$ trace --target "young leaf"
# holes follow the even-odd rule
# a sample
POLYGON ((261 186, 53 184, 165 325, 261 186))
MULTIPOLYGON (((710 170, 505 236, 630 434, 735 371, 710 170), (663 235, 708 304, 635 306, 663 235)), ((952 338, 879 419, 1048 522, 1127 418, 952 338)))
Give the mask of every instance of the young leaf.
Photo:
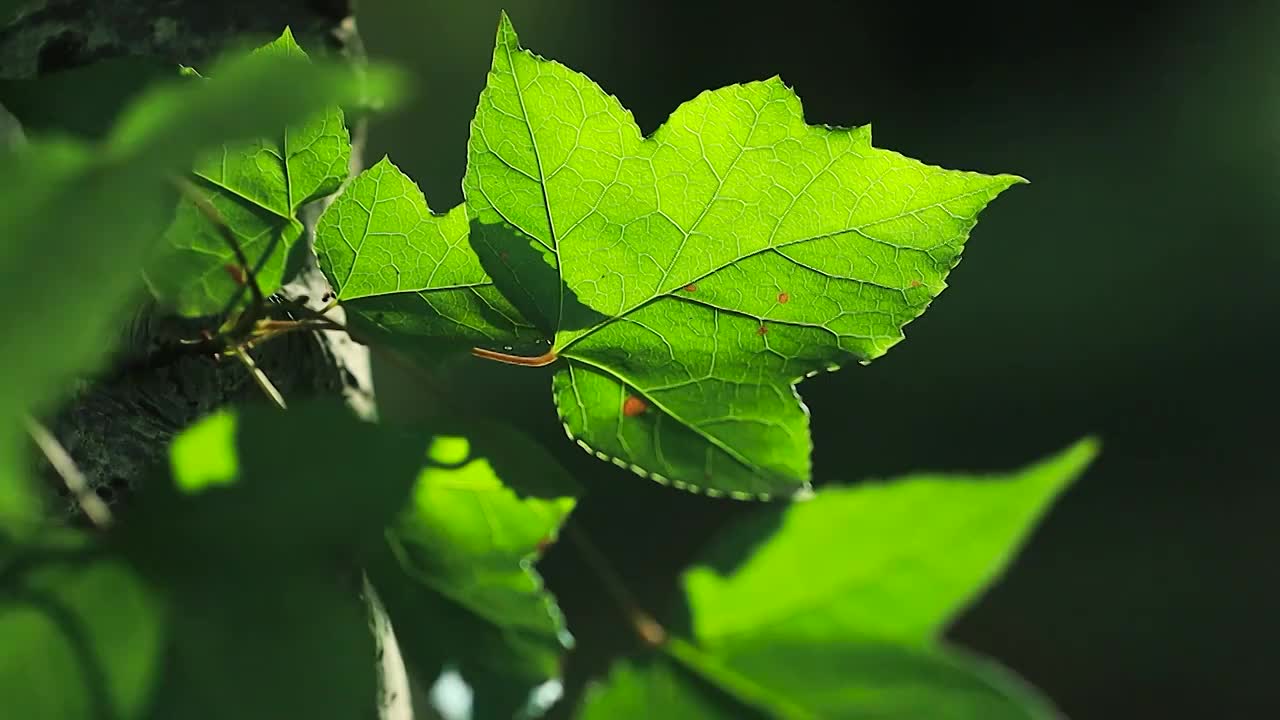
POLYGON ((683 577, 697 639, 707 647, 765 626, 793 637, 822 639, 843 632, 909 643, 928 643, 1002 572, 1052 501, 1091 461, 1098 450, 1093 440, 1083 440, 1054 456, 1016 472, 1001 475, 967 476, 929 474, 909 476, 889 482, 822 488, 814 499, 759 513, 724 532, 705 554, 711 562, 690 568, 683 577), (772 536, 726 572, 715 569, 730 564, 727 558, 747 552, 747 541, 776 524, 772 536))
POLYGON ((473 122, 465 187, 473 246, 499 290, 553 341, 553 354, 568 361, 554 377, 554 394, 565 427, 585 447, 636 471, 673 484, 740 496, 788 494, 806 485, 810 476, 808 417, 792 386, 807 376, 852 361, 868 362, 902 339, 902 329, 941 291, 982 208, 1020 178, 944 170, 872 146, 869 129, 808 126, 797 96, 777 78, 706 92, 681 106, 652 137, 643 137, 628 111, 587 77, 522 49, 506 15, 502 16, 491 70, 473 122))
POLYGON ((558 609, 531 565, 545 546, 553 541, 574 504, 575 487, 561 468, 537 446, 519 436, 507 434, 499 446, 475 444, 462 436, 436 437, 427 466, 420 474, 412 503, 388 532, 386 551, 369 563, 369 576, 386 607, 399 644, 412 673, 428 687, 446 667, 454 667, 475 690, 474 719, 509 718, 528 702, 531 689, 559 676, 561 657, 571 640, 558 609), (509 485, 495 471, 493 458, 514 453, 522 458, 523 473, 536 479, 538 487, 509 485))
POLYGON ((649 714, 675 717, 678 708, 700 707, 701 717, 742 717, 744 708, 773 718, 841 718, 848 717, 1030 720, 1055 716, 1046 700, 994 664, 938 644, 937 635, 1005 566, 1033 524, 1062 489, 1082 472, 1097 452, 1094 441, 1085 440, 1040 463, 1002 476, 912 476, 888 483, 821 489, 814 498, 781 508, 768 508, 727 529, 683 580, 693 642, 674 637, 666 642, 666 660, 619 672, 584 708, 583 718, 630 717, 625 711, 647 692, 655 699, 649 714), (677 661, 681 669, 666 666, 667 660, 677 661))
POLYGON ((474 345, 533 347, 539 334, 494 287, 468 242, 468 225, 463 205, 443 214, 432 214, 419 188, 386 158, 359 175, 325 212, 317 225, 316 248, 320 266, 343 305, 352 332, 363 340, 373 340, 418 354, 470 348, 474 345))
MULTIPOLYGON (((276 291, 285 279, 288 251, 301 236, 303 226, 296 216, 302 205, 336 191, 347 175, 351 144, 341 108, 331 106, 301 123, 288 127, 270 137, 221 148, 198 159, 193 170, 197 187, 230 227, 250 261, 264 294, 276 291)), ((208 315, 222 310, 242 280, 224 268, 237 261, 234 252, 210 220, 192 201, 183 199, 165 238, 172 250, 147 270, 153 292, 184 315, 208 315)), ((262 59, 289 64, 307 61, 307 56, 287 29, 280 38, 253 52, 262 59)), ((226 83, 215 71, 213 80, 194 79, 189 82, 226 83)))
POLYGON ((6 717, 87 720, 98 718, 138 718, 146 707, 160 670, 164 638, 163 607, 126 562, 106 556, 81 535, 63 532, 24 548, 8 565, 0 568, 0 633, 5 649, 0 655, 0 692, 6 717))

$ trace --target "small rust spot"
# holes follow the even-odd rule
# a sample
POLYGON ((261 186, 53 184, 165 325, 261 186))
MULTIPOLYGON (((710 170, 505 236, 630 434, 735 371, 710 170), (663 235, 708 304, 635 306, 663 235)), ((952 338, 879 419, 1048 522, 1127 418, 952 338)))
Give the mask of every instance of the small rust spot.
POLYGON ((696 292, 697 288, 696 284, 692 283, 684 286, 683 290, 690 293, 696 292))
POLYGON ((554 542, 554 540, 551 536, 547 536, 538 541, 535 549, 539 555, 543 554, 554 542))
POLYGON ((788 293, 783 292, 778 295, 777 299, 779 304, 785 304, 789 302, 790 298, 788 293))
POLYGON ((767 334, 768 330, 767 326, 763 325, 758 326, 757 333, 759 335, 763 335, 767 334))
POLYGON ((910 280, 910 288, 920 288, 923 284, 922 282, 916 279, 910 280))
POLYGON ((628 396, 624 402, 623 407, 623 412, 626 417, 635 417, 644 413, 648 407, 647 403, 642 399, 636 396, 628 396))
POLYGON ((235 284, 242 286, 245 284, 245 273, 242 267, 234 263, 228 263, 223 266, 225 271, 235 284))

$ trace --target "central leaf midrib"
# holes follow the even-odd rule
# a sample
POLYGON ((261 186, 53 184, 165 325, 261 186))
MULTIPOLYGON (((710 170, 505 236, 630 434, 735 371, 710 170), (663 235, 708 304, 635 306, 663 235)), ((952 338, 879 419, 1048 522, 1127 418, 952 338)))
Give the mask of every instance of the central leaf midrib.
MULTIPOLYGON (((515 91, 530 139, 533 153, 539 176, 538 183, 542 197, 550 235, 551 249, 556 259, 556 274, 562 278, 561 268, 562 267, 558 241, 547 188, 546 177, 534 130, 530 121, 518 75, 515 61, 512 55, 512 44, 509 40, 503 44, 506 53, 515 91)), ((564 295, 564 284, 562 279, 558 284, 559 292, 556 321, 554 327, 559 328, 563 317, 564 295)))
MULTIPOLYGON (((254 198, 248 196, 220 180, 216 180, 208 175, 198 171, 193 171, 193 174, 214 188, 246 203, 262 210, 275 217, 287 222, 292 220, 292 217, 266 205, 254 198)), ((224 179, 226 175, 224 157, 222 172, 224 179)), ((287 162, 283 165, 287 168, 287 162)), ((227 151, 224 146, 224 153, 227 151)))
MULTIPOLYGON (((881 242, 867 236, 861 232, 867 228, 898 219, 971 196, 990 191, 989 186, 978 190, 967 191, 911 210, 905 210, 895 214, 857 225, 803 238, 763 247, 735 258, 696 277, 679 286, 683 287, 701 281, 742 261, 769 251, 824 239, 852 232, 877 242, 881 242)), ((555 350, 558 354, 564 356, 569 348, 603 328, 625 317, 662 298, 673 297, 678 287, 670 290, 661 291, 574 336, 563 346, 555 350)), ((898 249, 913 249, 925 251, 919 248, 900 248, 898 249)))
POLYGON ((494 283, 490 280, 471 283, 461 283, 450 285, 412 289, 404 289, 381 292, 374 292, 338 298, 343 302, 352 302, 365 299, 392 297, 398 295, 410 295, 451 291, 482 287, 489 287, 494 283))

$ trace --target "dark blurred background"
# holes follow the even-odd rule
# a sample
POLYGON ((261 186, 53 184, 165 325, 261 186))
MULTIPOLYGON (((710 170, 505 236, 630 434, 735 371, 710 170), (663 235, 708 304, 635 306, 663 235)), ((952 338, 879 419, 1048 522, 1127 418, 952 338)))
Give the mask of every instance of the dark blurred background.
MULTIPOLYGON (((876 144, 946 167, 1023 174, 1033 182, 1003 195, 983 216, 948 290, 885 359, 807 381, 800 388, 814 416, 816 479, 825 484, 920 469, 991 470, 1016 467, 1091 432, 1104 438, 1102 459, 1054 510, 1008 576, 954 628, 953 639, 996 656, 1048 692, 1072 718, 1222 718, 1266 715, 1274 706, 1277 529, 1276 393, 1271 385, 1280 284, 1280 3, 987 3, 789 2, 746 4, 686 0, 445 2, 365 0, 359 21, 370 55, 403 63, 419 77, 415 103, 372 126, 372 158, 385 152, 421 184, 435 210, 460 202, 468 124, 485 78, 499 6, 507 8, 527 47, 586 73, 623 101, 647 133, 700 90, 778 74, 799 92, 811 123, 874 124, 876 144)), ((554 419, 546 375, 496 367, 480 370, 477 395, 547 442, 590 489, 575 519, 604 550, 644 601, 660 608, 671 599, 676 573, 718 525, 748 506, 670 491, 590 458, 565 441, 554 419)), ((542 565, 580 642, 569 668, 572 684, 601 671, 608 654, 630 647, 628 632, 573 548, 562 542, 542 565)))

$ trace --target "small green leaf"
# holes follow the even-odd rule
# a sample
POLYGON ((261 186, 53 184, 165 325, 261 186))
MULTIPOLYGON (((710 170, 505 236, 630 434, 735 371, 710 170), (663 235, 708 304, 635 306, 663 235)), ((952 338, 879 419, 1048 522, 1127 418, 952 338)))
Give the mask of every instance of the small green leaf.
POLYGON ((806 125, 799 98, 777 78, 706 92, 679 107, 659 130, 646 139, 620 103, 585 76, 523 50, 505 14, 500 24, 491 72, 473 121, 465 188, 473 245, 498 289, 554 342, 554 353, 568 361, 555 376, 554 395, 566 428, 587 449, 635 471, 675 485, 744 497, 795 492, 810 480, 809 419, 792 386, 810 374, 876 358, 902 339, 902 326, 922 313, 941 289, 983 207, 1020 178, 944 170, 872 146, 869 128, 834 128, 806 125))
POLYGON ((887 482, 822 488, 813 499, 761 511, 722 534, 705 554, 709 562, 686 571, 684 583, 699 642, 709 646, 764 627, 796 637, 820 639, 844 632, 910 643, 928 643, 1003 571, 1048 506, 1085 468, 1097 453, 1096 442, 1085 440, 1044 461, 1013 473, 980 476, 914 475, 887 482), (717 570, 747 552, 747 543, 773 527, 772 535, 728 571, 717 570))
POLYGON ((527 702, 532 688, 559 676, 561 656, 572 641, 555 604, 531 564, 554 539, 574 504, 575 486, 547 453, 519 435, 507 434, 496 447, 493 443, 474 444, 474 437, 438 437, 433 444, 428 465, 419 476, 413 502, 388 533, 388 550, 369 565, 370 578, 387 608, 398 642, 413 674, 428 687, 445 667, 454 667, 476 691, 474 718, 509 718, 527 702), (513 453, 522 458, 523 474, 536 478, 539 487, 510 485, 494 471, 493 457, 513 453))
MULTIPOLYGON (((351 146, 341 108, 332 106, 302 123, 288 127, 273 137, 221 148, 200 158, 195 165, 196 187, 217 211, 237 238, 264 293, 274 293, 286 280, 286 260, 293 245, 301 236, 303 228, 296 216, 302 205, 336 191, 347 176, 351 146)), ((184 199, 165 237, 172 249, 147 271, 154 293, 184 315, 208 315, 220 311, 237 290, 238 280, 225 266, 237 261, 234 253, 218 230, 193 202, 184 199)), ((288 29, 279 39, 255 51, 254 55, 287 64, 308 60, 288 29)), ((195 79, 190 82, 226 83, 215 71, 212 81, 195 79)))
POLYGON ((349 327, 359 337, 424 355, 479 346, 532 346, 539 334, 494 287, 468 242, 468 224, 462 205, 442 215, 433 214, 417 186, 385 157, 355 179, 322 216, 317 226, 316 245, 319 263, 347 313, 349 327))
POLYGON ((0 573, 0 636, 5 650, 0 653, 0 692, 6 717, 72 720, 104 718, 138 718, 146 707, 161 669, 164 608, 125 561, 105 556, 82 536, 65 533, 25 548, 0 573))

